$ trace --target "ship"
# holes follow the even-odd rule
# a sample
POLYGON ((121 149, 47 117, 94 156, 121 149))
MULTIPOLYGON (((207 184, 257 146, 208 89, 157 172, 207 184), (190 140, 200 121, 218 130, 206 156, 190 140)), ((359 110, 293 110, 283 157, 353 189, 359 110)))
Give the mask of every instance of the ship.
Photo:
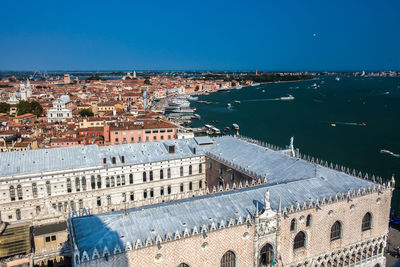
POLYGON ((379 151, 381 152, 379 153, 391 155, 393 156, 396 155, 392 152, 388 150, 384 149, 383 149, 379 151))
POLYGON ((232 125, 233 129, 238 131, 239 129, 239 125, 235 123, 233 124, 232 125))
POLYGON ((280 100, 294 100, 295 98, 295 97, 289 94, 289 95, 284 97, 280 97, 280 100))

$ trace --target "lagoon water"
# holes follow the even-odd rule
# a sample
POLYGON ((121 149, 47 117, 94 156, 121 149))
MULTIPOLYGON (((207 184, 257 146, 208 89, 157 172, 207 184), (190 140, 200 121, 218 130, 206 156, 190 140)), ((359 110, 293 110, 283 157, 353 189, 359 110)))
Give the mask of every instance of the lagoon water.
MULTIPOLYGON (((212 101, 211 105, 194 102, 190 105, 197 108, 197 113, 201 115, 201 120, 192 120, 193 127, 211 124, 222 130, 236 122, 240 127, 240 134, 283 147, 289 144, 290 137, 294 136, 294 144, 301 152, 321 159, 380 176, 389 180, 394 173, 397 182, 396 186, 400 188, 400 157, 379 153, 382 148, 400 155, 400 78, 390 77, 359 77, 341 76, 339 81, 330 76, 321 76, 317 80, 288 83, 265 84, 255 87, 245 87, 239 90, 213 93, 209 95, 199 96, 199 100, 212 101), (296 99, 289 101, 280 100, 278 98, 292 94, 296 99), (233 104, 236 99, 241 104, 233 104), (356 124, 365 122, 365 126, 356 124), (226 107, 229 102, 233 107, 226 107), (335 127, 331 126, 334 122, 335 127)), ((400 189, 396 189, 392 203, 393 208, 400 211, 400 189)))

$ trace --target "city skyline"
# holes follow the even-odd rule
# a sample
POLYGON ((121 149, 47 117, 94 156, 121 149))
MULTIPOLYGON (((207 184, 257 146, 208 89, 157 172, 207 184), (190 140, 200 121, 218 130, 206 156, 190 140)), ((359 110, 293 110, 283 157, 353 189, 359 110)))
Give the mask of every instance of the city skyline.
POLYGON ((3 26, 0 30, 2 58, 0 65, 0 70, 45 70, 49 71, 62 70, 195 70, 248 71, 257 69, 261 71, 359 71, 400 70, 400 53, 396 48, 400 41, 400 37, 394 34, 399 25, 396 13, 400 6, 397 1, 387 1, 384 5, 374 1, 354 2, 338 1, 330 3, 315 1, 300 4, 293 1, 279 3, 255 1, 250 3, 235 2, 205 2, 201 4, 176 1, 166 3, 157 1, 147 2, 120 2, 116 5, 110 5, 105 2, 79 2, 57 3, 45 1, 40 3, 25 2, 23 7, 7 3, 2 4, 5 12, 0 21, 3 26))

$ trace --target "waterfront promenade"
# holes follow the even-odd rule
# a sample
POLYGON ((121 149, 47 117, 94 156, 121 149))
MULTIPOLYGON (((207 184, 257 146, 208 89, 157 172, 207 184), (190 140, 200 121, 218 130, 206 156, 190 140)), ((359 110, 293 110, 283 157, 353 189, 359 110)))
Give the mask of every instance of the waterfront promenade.
POLYGON ((385 254, 387 261, 386 267, 400 267, 400 257, 398 257, 396 250, 397 247, 400 246, 400 232, 399 230, 392 227, 390 227, 389 230, 388 243, 386 249, 385 254))

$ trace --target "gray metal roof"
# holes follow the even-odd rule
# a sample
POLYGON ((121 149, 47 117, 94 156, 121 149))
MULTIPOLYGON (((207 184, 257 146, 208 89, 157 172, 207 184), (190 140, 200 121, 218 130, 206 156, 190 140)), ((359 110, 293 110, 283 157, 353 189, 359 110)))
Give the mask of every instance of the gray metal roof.
MULTIPOLYGON (((269 183, 263 185, 172 202, 137 208, 128 210, 127 216, 122 212, 117 212, 93 216, 74 218, 73 223, 77 243, 81 253, 85 250, 90 254, 96 248, 101 251, 106 245, 109 249, 117 244, 122 248, 128 241, 134 244, 138 238, 143 241, 150 236, 154 239, 158 234, 163 237, 168 233, 174 234, 177 229, 182 234, 185 228, 191 229, 204 225, 209 226, 212 222, 219 223, 223 220, 227 221, 231 218, 245 217, 254 214, 257 201, 261 209, 265 194, 269 189, 271 206, 272 210, 277 210, 281 198, 282 207, 287 207, 314 199, 320 199, 364 187, 373 186, 373 183, 359 178, 296 158, 233 137, 213 138, 213 145, 197 146, 203 153, 209 152, 242 168, 248 169, 267 178, 269 183)), ((195 142, 191 139, 185 139, 187 143, 181 144, 182 155, 191 154, 190 147, 196 146, 195 142)), ((156 142, 151 147, 154 153, 162 152, 156 142)), ((150 151, 150 143, 142 145, 150 151)), ((120 146, 114 148, 120 150, 120 146)), ((180 144, 181 140, 175 142, 180 144)))
POLYGON ((217 226, 223 219, 226 223, 231 218, 237 219, 249 215, 254 215, 257 201, 261 211, 266 191, 269 190, 271 208, 277 211, 280 198, 283 207, 293 205, 297 202, 302 203, 312 199, 318 199, 334 195, 338 192, 346 192, 350 189, 356 189, 373 184, 365 180, 333 173, 332 171, 320 166, 320 172, 332 178, 313 178, 291 182, 292 183, 273 185, 267 184, 259 186, 224 192, 203 196, 127 210, 127 215, 122 211, 93 216, 77 217, 72 220, 77 244, 81 254, 86 250, 90 256, 94 248, 103 251, 104 247, 114 248, 117 243, 122 249, 128 240, 134 245, 137 239, 141 239, 143 243, 147 237, 151 237, 153 242, 158 234, 165 239, 167 233, 173 234, 178 230, 182 236, 185 227, 190 231, 196 226, 199 232, 202 225, 210 226, 213 221, 217 226))

